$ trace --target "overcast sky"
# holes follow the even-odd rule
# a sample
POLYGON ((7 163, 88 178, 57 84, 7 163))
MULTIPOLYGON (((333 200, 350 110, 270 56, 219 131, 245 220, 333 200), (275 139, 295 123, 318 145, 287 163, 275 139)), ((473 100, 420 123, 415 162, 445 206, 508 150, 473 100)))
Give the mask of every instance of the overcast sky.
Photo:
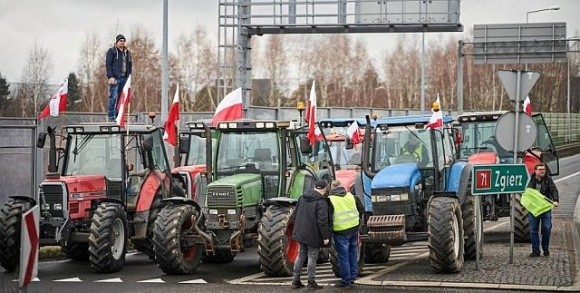
MULTIPOLYGON (((50 79, 53 83, 60 82, 71 72, 76 71, 81 44, 86 33, 97 33, 104 41, 109 39, 112 45, 116 33, 124 33, 130 42, 130 29, 136 25, 140 25, 148 30, 155 37, 156 45, 161 49, 162 31, 162 0, 8 0, 0 0, 0 74, 12 83, 19 80, 31 47, 37 42, 52 55, 54 68, 50 79)), ((568 37, 580 35, 580 0, 461 0, 460 21, 465 29, 465 33, 470 33, 474 24, 507 23, 525 23, 526 12, 557 5, 562 8, 558 11, 545 11, 529 15, 529 22, 567 22, 568 37)), ((218 0, 169 0, 169 50, 172 51, 174 40, 182 33, 191 31, 197 25, 204 25, 217 40, 218 16, 218 0)), ((379 56, 396 38, 396 34, 358 34, 368 45, 372 56, 379 56)), ((436 41, 442 37, 427 33, 427 42, 436 41)), ((413 34, 419 41, 421 34, 413 34)))

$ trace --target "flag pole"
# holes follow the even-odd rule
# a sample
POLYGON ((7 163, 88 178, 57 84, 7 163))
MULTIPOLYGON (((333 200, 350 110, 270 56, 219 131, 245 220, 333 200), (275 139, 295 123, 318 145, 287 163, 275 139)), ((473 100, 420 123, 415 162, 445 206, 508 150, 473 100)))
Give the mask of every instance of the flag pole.
MULTIPOLYGON (((129 119, 130 107, 130 103, 131 105, 130 100, 127 104, 126 118, 125 125, 127 133, 128 136, 129 134, 129 119)), ((129 94, 127 95, 132 95, 132 92, 131 94, 127 93, 129 94)), ((126 96, 125 98, 127 98, 126 96)), ((130 89, 129 90, 130 92, 130 89)))

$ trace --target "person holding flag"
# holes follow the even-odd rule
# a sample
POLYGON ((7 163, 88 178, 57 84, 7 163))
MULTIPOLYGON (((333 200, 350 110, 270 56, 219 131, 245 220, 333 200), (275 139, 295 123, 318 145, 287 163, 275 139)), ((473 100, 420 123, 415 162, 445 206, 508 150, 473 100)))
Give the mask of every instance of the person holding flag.
POLYGON ((106 75, 108 80, 109 88, 108 111, 108 119, 112 122, 117 118, 118 112, 118 99, 128 79, 132 72, 132 59, 130 51, 126 48, 126 39, 122 34, 116 35, 116 37, 114 46, 108 49, 106 53, 106 75))
POLYGON ((51 98, 48 103, 42 111, 38 114, 37 120, 40 120, 50 115, 55 117, 59 115, 60 112, 66 111, 68 95, 68 78, 64 83, 51 98))

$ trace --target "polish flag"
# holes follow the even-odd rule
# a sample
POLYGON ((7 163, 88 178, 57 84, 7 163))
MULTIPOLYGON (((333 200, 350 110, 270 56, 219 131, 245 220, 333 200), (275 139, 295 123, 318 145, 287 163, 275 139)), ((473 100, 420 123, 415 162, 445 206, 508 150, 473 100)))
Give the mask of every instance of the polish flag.
POLYGON ((174 146, 177 146, 177 130, 178 132, 177 125, 179 118, 180 120, 179 113, 179 84, 177 87, 169 113, 168 118, 165 124, 165 131, 163 137, 167 142, 174 146))
POLYGON ((316 122, 317 104, 317 100, 315 88, 315 80, 312 85, 309 99, 305 117, 308 125, 308 134, 307 136, 311 145, 317 141, 321 141, 321 132, 316 122))
POLYGON ((49 116, 58 116, 60 112, 66 111, 68 94, 68 80, 65 80, 64 84, 63 84, 51 98, 48 104, 38 115, 37 120, 40 120, 49 116))
POLYGON ((524 112, 531 116, 532 114, 532 109, 531 102, 529 97, 528 95, 524 101, 523 106, 523 108, 524 112))
POLYGON ((129 105, 131 98, 132 94, 131 85, 131 75, 129 75, 123 89, 118 101, 117 105, 118 113, 116 119, 117 124, 121 127, 124 128, 127 120, 125 116, 127 115, 127 109, 129 105))
POLYGON ((362 141, 362 137, 359 126, 357 121, 355 120, 348 128, 346 133, 348 138, 350 139, 353 144, 357 144, 361 142, 362 141))
POLYGON ((217 105, 216 111, 212 120, 212 125, 216 127, 219 122, 226 121, 230 121, 240 119, 243 117, 242 108, 242 88, 240 87, 225 96, 223 100, 217 105))
POLYGON ((436 128, 444 126, 443 125, 443 114, 440 108, 440 101, 439 96, 433 104, 432 111, 433 113, 426 127, 436 128))

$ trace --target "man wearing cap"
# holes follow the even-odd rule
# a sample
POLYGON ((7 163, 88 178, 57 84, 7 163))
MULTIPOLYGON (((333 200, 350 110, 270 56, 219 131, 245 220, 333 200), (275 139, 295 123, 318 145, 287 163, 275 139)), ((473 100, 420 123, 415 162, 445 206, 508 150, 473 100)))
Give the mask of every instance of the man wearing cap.
POLYGON ((126 38, 121 33, 115 37, 115 44, 113 47, 109 48, 106 54, 106 73, 108 80, 109 88, 108 111, 108 117, 109 121, 114 121, 117 115, 117 100, 128 78, 132 71, 132 60, 130 52, 126 46, 126 38))
POLYGON ((308 259, 307 266, 308 280, 307 287, 310 289, 319 289, 323 288, 315 282, 316 263, 318 258, 320 247, 328 245, 332 234, 330 226, 329 211, 329 200, 326 195, 327 193, 327 181, 320 180, 315 182, 314 190, 308 192, 300 197, 294 210, 290 218, 289 222, 294 222, 294 228, 291 238, 299 242, 299 255, 294 264, 292 288, 296 289, 304 287, 300 280, 301 270, 306 259, 308 259))

